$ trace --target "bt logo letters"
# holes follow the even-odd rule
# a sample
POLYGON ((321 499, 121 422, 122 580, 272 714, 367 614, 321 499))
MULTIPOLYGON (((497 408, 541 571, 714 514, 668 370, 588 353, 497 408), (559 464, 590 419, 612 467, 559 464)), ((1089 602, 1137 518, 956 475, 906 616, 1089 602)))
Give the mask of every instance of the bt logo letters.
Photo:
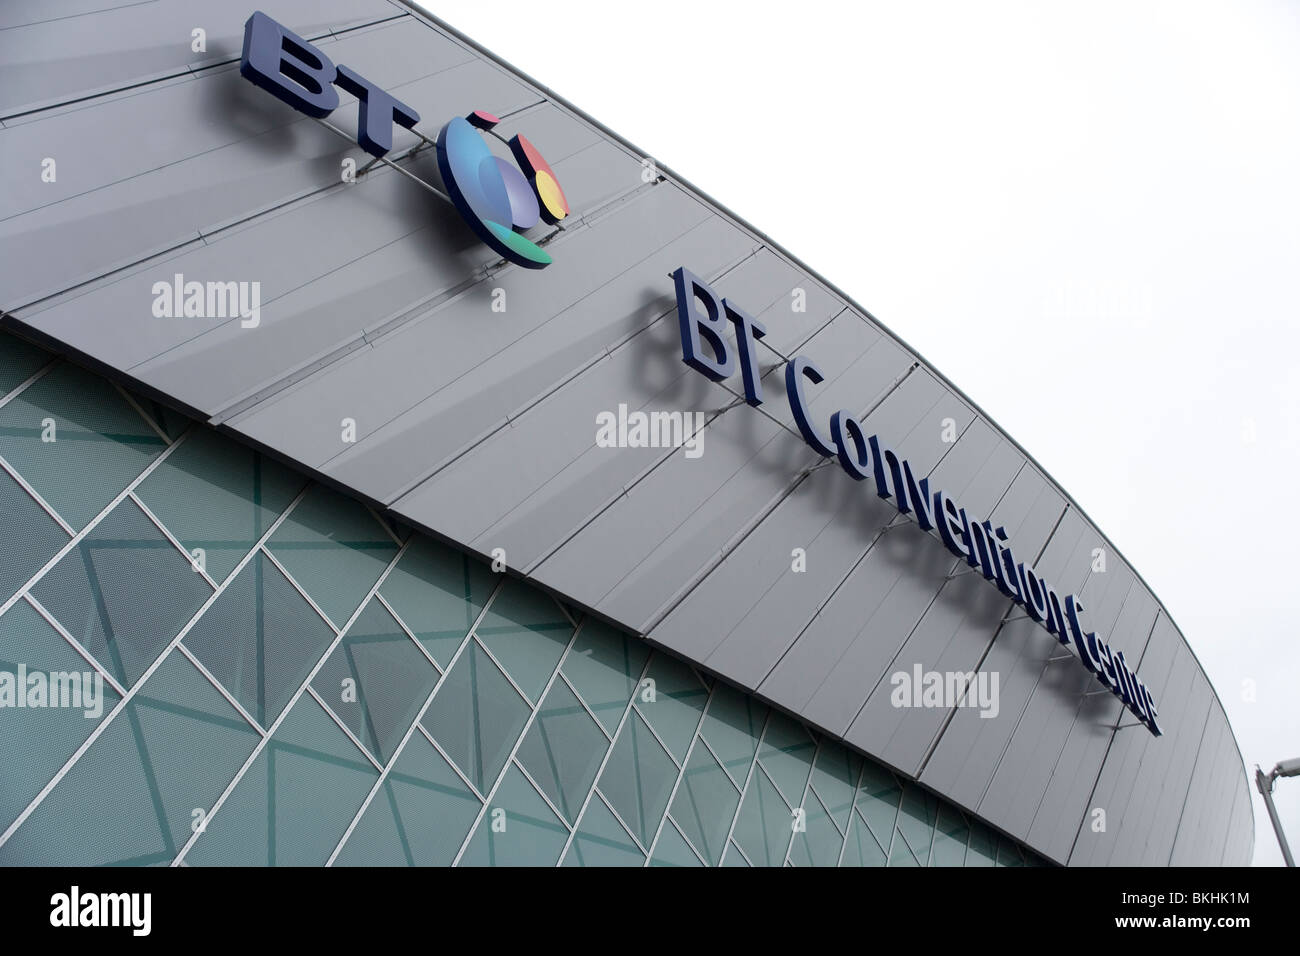
MULTIPOLYGON (((494 155, 480 133, 491 131, 500 120, 491 114, 481 110, 447 121, 438 135, 436 145, 439 169, 449 197, 463 218, 483 242, 508 261, 536 270, 552 263, 551 255, 521 233, 542 221, 557 225, 571 210, 555 174, 538 149, 525 137, 517 134, 507 142, 518 166, 494 155)), ((358 144, 371 155, 381 158, 392 149, 394 124, 413 131, 420 118, 417 111, 348 67, 334 64, 320 49, 259 11, 246 20, 240 71, 245 78, 298 111, 322 120, 341 104, 336 85, 359 99, 358 144)))

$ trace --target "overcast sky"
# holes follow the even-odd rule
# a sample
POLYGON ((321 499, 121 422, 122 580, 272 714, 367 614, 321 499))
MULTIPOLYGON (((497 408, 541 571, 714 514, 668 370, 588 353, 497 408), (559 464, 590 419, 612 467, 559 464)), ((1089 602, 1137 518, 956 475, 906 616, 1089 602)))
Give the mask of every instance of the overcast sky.
MULTIPOLYGON (((1154 589, 1186 636, 1220 694, 1250 769, 1300 755, 1300 668, 1292 561, 1296 517, 1286 503, 1300 460, 1300 2, 961 3, 789 2, 437 0, 431 11, 580 107, 774 238, 856 299, 954 381, 1068 490, 1154 589)), ((1277 801, 1292 844, 1300 843, 1300 778, 1278 782, 1277 801)), ((1282 862, 1254 783, 1257 865, 1282 862)))

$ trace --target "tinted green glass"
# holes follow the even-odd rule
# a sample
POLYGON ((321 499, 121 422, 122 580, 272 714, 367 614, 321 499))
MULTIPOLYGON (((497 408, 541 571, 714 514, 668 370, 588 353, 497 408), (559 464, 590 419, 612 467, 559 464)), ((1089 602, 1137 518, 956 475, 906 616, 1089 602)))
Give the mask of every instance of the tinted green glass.
POLYGON ((751 697, 719 681, 715 686, 701 733, 738 787, 744 787, 767 717, 767 708, 751 697))
POLYGON ((862 759, 835 742, 824 739, 817 754, 812 777, 811 786, 825 806, 830 817, 842 832, 847 825, 848 815, 852 808, 860 775, 862 759))
POLYGON ((625 723, 615 744, 600 778, 599 787, 611 806, 645 846, 649 845, 667 808, 670 795, 678 775, 677 768, 639 715, 634 711, 625 723))
POLYGON ((491 800, 466 849, 460 865, 473 866, 550 866, 557 862, 568 838, 569 832, 519 770, 512 765, 507 771, 497 792, 491 800))
POLYGON ((529 707, 484 651, 472 639, 444 680, 422 722, 428 731, 481 793, 486 793, 496 780, 529 716, 529 707))
POLYGON ((697 743, 693 750, 672 805, 671 816, 707 863, 714 866, 720 861, 732 820, 740 801, 740 794, 718 762, 703 744, 697 743))
POLYGON ((792 828, 793 818, 790 808, 764 772, 756 770, 746 791, 736 822, 733 838, 742 849, 754 866, 782 866, 793 832, 792 828))
POLYGON ((418 732, 412 735, 382 787, 372 801, 337 858, 336 866, 447 866, 451 864, 478 813, 481 803, 426 738, 418 732))
POLYGON ((371 513, 360 504, 321 486, 313 486, 280 526, 267 544, 270 550, 309 596, 317 603, 336 626, 341 628, 361 603, 397 552, 397 545, 371 513))
POLYGON ((772 778, 789 804, 794 807, 801 802, 813 761, 816 745, 803 725, 783 715, 774 712, 769 719, 759 751, 758 761, 772 778))
POLYGON ((209 810, 257 744, 258 735, 183 656, 173 650, 120 715, 104 731, 0 851, 0 865, 25 864, 93 866, 115 864, 141 865, 171 860, 192 834, 192 824, 209 810))
POLYGON ((6 332, 0 332, 0 398, 2 398, 54 359, 52 355, 6 332))
POLYGON ((303 693, 219 812, 213 817, 185 860, 192 865, 279 866, 319 866, 326 863, 378 778, 378 772, 310 695, 303 693))
POLYGON ((259 552, 238 574, 184 638, 185 645, 263 728, 270 727, 337 635, 265 555, 259 552))
POLYGON ((651 861, 651 866, 686 867, 697 867, 705 865, 670 821, 665 821, 651 861))
POLYGON ((102 677, 97 684, 88 664, 28 603, 20 601, 0 618, 0 714, 0 767, 4 767, 0 787, 0 833, 10 825, 119 701, 119 697, 102 677), (44 696, 43 707, 17 707, 17 695, 32 688, 18 677, 39 673, 46 675, 53 673, 78 674, 76 698, 44 696), (50 706, 55 703, 80 703, 84 706, 50 706))
POLYGON ((378 600, 372 600, 332 652, 313 680, 313 687, 325 702, 380 763, 387 763, 403 736, 413 723, 437 683, 439 673, 378 600))
POLYGON ((902 792, 901 788, 892 773, 876 764, 867 761, 864 766, 859 787, 856 808, 869 826, 878 843, 886 849, 890 846, 902 792))
POLYGON ((268 530, 304 485, 304 479, 249 449, 206 428, 191 434, 137 489, 138 496, 191 554, 200 548, 207 573, 217 582, 223 581, 268 530))
POLYGON ((70 538, 51 516, 16 482, 4 471, 0 469, 0 513, 4 520, 3 547, 0 547, 0 601, 7 600, 47 563, 70 538))
POLYGON ((123 501, 31 588, 33 596, 126 688, 132 686, 213 592, 211 588, 185 558, 130 499, 123 501))
POLYGON ((421 537, 416 537, 381 587, 380 593, 439 665, 445 669, 500 579, 487 564, 421 537))
POLYGON ((493 654, 532 702, 536 702, 558 664, 573 633, 573 626, 553 599, 515 579, 506 579, 493 600, 476 632, 477 636, 493 654))
POLYGON ((570 822, 576 819, 609 745, 609 741, 563 680, 556 680, 549 691, 519 749, 518 758, 544 793, 570 822))
POLYGON ((650 725, 654 729, 677 760, 684 761, 709 697, 709 692, 692 669, 684 664, 663 654, 657 654, 652 658, 646 677, 654 682, 654 694, 637 693, 635 704, 650 725))
POLYGON ((612 736, 615 732, 649 657, 649 649, 643 642, 622 634, 602 622, 588 620, 579 631, 572 649, 565 659, 561 669, 582 698, 612 736))
POLYGON ((831 820, 829 813, 814 792, 810 791, 803 805, 805 813, 803 830, 794 833, 789 859, 795 866, 810 866, 833 867, 838 865, 844 838, 831 820))
POLYGON ((642 866, 646 860, 644 855, 624 828, 598 795, 593 795, 564 860, 564 865, 603 866, 642 866))
POLYGON ((848 824, 849 830, 847 836, 841 865, 857 867, 885 867, 887 862, 887 855, 872 834, 870 829, 860 815, 855 810, 850 816, 848 824))
POLYGON ((88 372, 64 362, 0 408, 0 456, 4 457, 70 525, 79 531, 111 502, 165 448, 165 442, 112 385, 88 372))

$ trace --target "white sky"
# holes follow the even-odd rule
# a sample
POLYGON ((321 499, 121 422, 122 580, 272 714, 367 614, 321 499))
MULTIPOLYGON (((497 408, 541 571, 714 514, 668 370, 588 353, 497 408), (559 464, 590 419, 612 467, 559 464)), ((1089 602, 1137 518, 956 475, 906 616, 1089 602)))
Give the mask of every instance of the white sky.
MULTIPOLYGON (((1065 487, 1148 581, 1188 638, 1222 698, 1250 769, 1300 755, 1300 653, 1295 644, 1296 588, 1288 554, 1296 517, 1287 503, 1300 458, 1300 2, 960 3, 790 2, 438 0, 431 11, 585 110, 778 241, 860 302, 969 394, 1065 487)), ((1300 852, 1300 778, 1279 781, 1276 799, 1294 849, 1300 852)), ((1281 855, 1254 782, 1257 864, 1278 865, 1281 855)))

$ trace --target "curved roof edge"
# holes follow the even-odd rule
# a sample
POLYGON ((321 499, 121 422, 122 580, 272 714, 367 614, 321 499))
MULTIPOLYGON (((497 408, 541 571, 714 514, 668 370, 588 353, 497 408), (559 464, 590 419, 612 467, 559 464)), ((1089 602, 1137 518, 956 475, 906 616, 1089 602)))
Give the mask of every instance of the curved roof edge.
MULTIPOLYGON (((655 164, 660 174, 672 179, 674 183, 713 208, 840 298, 851 308, 859 312, 908 352, 942 383, 967 404, 1031 463, 1043 477, 1088 523, 1125 563, 1176 630, 1208 683, 1215 700, 1223 712, 1239 756, 1249 790, 1249 770, 1234 728, 1215 686, 1182 629, 1141 573, 1075 499, 1038 461, 1026 448, 1003 428, 976 402, 899 335, 842 289, 776 241, 655 157, 655 164)), ((569 111, 638 156, 647 157, 651 155, 567 99, 445 21, 437 17, 411 0, 389 0, 452 36, 540 91, 549 100, 569 111)), ((1253 798, 1249 801, 1252 823, 1252 848, 1255 816, 1253 798)))

